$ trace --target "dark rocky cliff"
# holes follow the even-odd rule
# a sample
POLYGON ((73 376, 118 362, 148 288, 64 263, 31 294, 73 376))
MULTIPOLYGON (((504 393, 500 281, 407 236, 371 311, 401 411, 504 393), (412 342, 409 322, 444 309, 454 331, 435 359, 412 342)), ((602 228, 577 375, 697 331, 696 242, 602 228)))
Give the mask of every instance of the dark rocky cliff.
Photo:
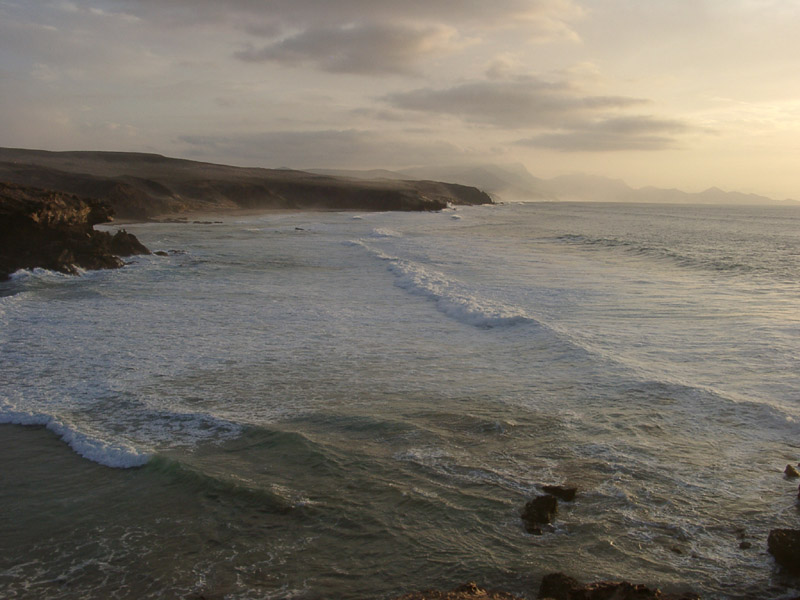
POLYGON ((244 168, 169 158, 153 154, 102 152, 54 152, 0 148, 0 180, 107 200, 119 218, 144 219, 166 214, 193 211, 222 211, 234 209, 294 209, 315 208, 377 210, 440 210, 449 204, 464 205, 493 203, 487 194, 469 186, 431 181, 367 180, 336 177, 286 169, 244 168))
POLYGON ((19 269, 43 268, 73 274, 80 268, 89 269, 116 268, 124 265, 119 256, 129 256, 135 254, 149 254, 148 250, 132 235, 120 230, 114 235, 92 229, 94 225, 110 221, 114 212, 107 203, 98 200, 83 198, 54 191, 20 186, 0 182, 0 280, 6 280, 10 274, 19 269))

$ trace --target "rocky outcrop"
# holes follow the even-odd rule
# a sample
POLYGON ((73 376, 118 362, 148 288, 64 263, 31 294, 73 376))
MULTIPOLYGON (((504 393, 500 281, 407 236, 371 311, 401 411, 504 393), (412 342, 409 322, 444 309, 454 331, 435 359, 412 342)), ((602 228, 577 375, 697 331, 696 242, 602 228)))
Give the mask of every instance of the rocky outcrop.
POLYGON ((107 203, 53 191, 26 187, 0 182, 0 280, 7 279, 10 274, 19 269, 43 268, 75 275, 78 268, 89 269, 116 268, 124 264, 119 257, 150 253, 133 235, 121 230, 114 235, 92 229, 94 225, 112 220, 113 211, 107 203))
POLYGON ((475 188, 458 184, 429 181, 376 179, 368 180, 329 176, 288 169, 244 168, 169 158, 153 154, 102 152, 61 152, 0 148, 0 180, 107 200, 119 218, 142 219, 190 211, 224 211, 234 209, 317 209, 400 210, 440 210, 451 204, 462 205, 491 204, 492 200, 487 194, 475 188))
POLYGON ((488 591, 471 582, 460 586, 450 591, 428 590, 420 592, 415 592, 404 595, 397 598, 394 600, 523 600, 519 597, 505 592, 496 592, 488 591))
POLYGON ((542 485, 542 490, 548 494, 552 495, 566 502, 570 502, 574 500, 577 494, 577 487, 572 487, 557 485, 542 485))
POLYGON ((542 525, 551 523, 555 518, 558 512, 558 502, 555 496, 548 494, 537 497, 526 503, 520 515, 527 532, 536 535, 542 535, 542 525))
POLYGON ((781 566, 784 570, 794 574, 800 574, 800 530, 786 529, 774 529, 770 531, 768 538, 768 549, 775 559, 776 563, 781 566))
POLYGON ((581 584, 576 580, 561 573, 553 573, 545 576, 542 580, 538 595, 539 600, 549 599, 556 600, 699 600, 699 596, 693 593, 675 594, 666 594, 655 588, 649 588, 640 584, 634 584, 624 581, 615 582, 611 581, 604 581, 586 584, 581 584))

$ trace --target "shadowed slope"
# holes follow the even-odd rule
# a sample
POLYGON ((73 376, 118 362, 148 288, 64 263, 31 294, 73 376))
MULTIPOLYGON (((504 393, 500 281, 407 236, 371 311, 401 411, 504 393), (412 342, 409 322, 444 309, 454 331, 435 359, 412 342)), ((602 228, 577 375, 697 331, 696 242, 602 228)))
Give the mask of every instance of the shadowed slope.
POLYGON ((377 210, 440 210, 449 204, 489 204, 492 200, 484 193, 468 186, 430 181, 363 180, 315 174, 287 169, 244 168, 169 158, 154 154, 103 152, 55 152, 0 148, 0 180, 103 199, 109 202, 119 217, 141 219, 163 214, 189 211, 276 208, 291 209, 314 208, 377 210))

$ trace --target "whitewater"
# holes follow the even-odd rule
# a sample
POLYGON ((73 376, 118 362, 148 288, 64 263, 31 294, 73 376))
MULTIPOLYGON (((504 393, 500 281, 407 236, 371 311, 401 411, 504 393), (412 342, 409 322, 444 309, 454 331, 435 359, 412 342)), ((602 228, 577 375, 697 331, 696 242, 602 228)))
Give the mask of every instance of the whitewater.
POLYGON ((584 580, 621 578, 712 598, 791 598, 800 592, 800 583, 778 571, 765 547, 769 529, 800 526, 796 482, 783 478, 783 468, 800 461, 800 208, 533 203, 456 208, 434 213, 285 212, 215 216, 219 223, 132 223, 124 226, 159 255, 136 257, 123 269, 68 276, 45 271, 19 272, 0 286, 0 514, 0 596, 10 598, 148 598, 171 597, 387 599, 415 589, 447 588, 469 580, 534 599, 541 575, 558 570, 584 580), (577 500, 562 504, 554 526, 539 536, 527 534, 519 517, 522 506, 548 484, 575 485, 577 500))

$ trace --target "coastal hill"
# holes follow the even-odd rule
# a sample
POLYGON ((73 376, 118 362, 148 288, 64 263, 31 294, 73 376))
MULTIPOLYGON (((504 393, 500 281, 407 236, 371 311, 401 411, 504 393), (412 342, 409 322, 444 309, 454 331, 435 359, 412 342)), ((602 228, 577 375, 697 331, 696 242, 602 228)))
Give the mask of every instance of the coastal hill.
POLYGON ((495 200, 511 202, 528 201, 537 202, 552 201, 653 203, 677 204, 758 205, 799 205, 795 200, 777 200, 764 196, 724 190, 714 187, 701 192, 694 193, 672 188, 659 188, 653 187, 633 188, 622 180, 578 173, 545 179, 534 176, 521 164, 501 165, 490 165, 483 164, 467 166, 436 166, 420 167, 398 171, 350 171, 314 169, 314 173, 370 178, 375 177, 409 179, 433 179, 477 187, 489 193, 495 200))
POLYGON ((155 154, 111 152, 54 152, 35 150, 0 148, 0 181, 41 188, 108 201, 119 219, 144 219, 174 213, 239 209, 302 209, 307 208, 377 210, 440 210, 450 204, 467 205, 492 203, 487 193, 466 185, 425 180, 362 179, 332 176, 287 169, 245 168, 170 158, 155 154))

